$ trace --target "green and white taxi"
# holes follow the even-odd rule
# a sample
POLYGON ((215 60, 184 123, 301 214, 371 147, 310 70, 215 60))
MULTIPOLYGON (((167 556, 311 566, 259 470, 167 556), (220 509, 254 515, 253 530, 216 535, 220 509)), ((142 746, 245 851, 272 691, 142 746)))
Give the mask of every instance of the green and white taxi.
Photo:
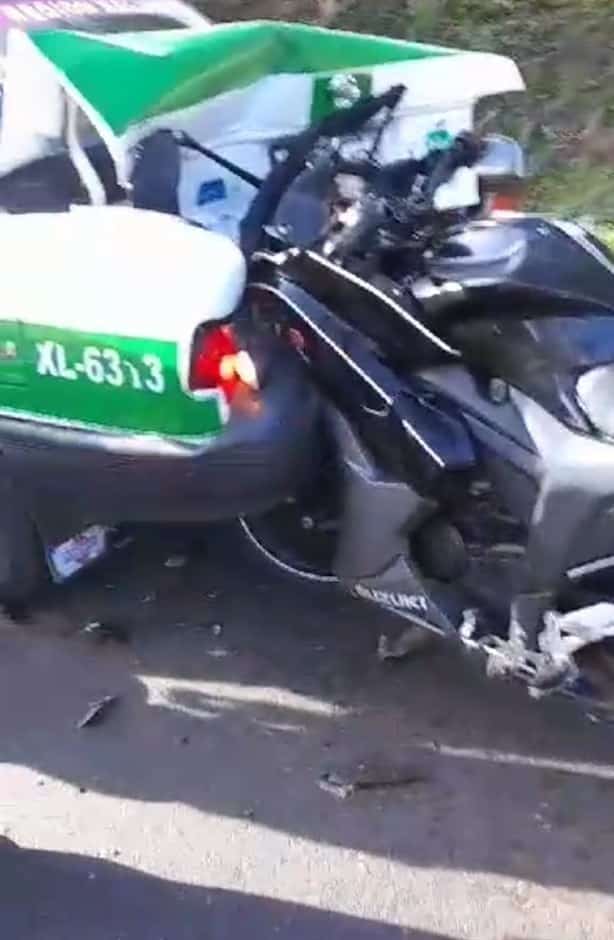
POLYGON ((108 531, 126 521, 208 521, 267 509, 290 494, 318 451, 319 403, 298 364, 276 349, 255 348, 237 325, 250 265, 239 245, 239 228, 259 181, 271 170, 270 144, 278 138, 304 130, 320 116, 403 81, 410 88, 407 104, 386 133, 387 157, 423 149, 471 125, 473 102, 484 95, 523 88, 517 69, 508 59, 290 24, 257 22, 188 29, 93 35, 84 32, 15 28, 7 34, 0 156, 0 600, 23 600, 36 586, 46 567, 60 581, 104 551, 108 531), (180 137, 193 146, 177 148, 180 137))

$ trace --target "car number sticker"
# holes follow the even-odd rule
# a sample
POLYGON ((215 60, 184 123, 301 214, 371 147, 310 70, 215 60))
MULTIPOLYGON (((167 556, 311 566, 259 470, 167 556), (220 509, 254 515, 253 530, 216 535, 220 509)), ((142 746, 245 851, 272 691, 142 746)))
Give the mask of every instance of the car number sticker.
POLYGON ((158 355, 147 352, 134 361, 122 358, 115 348, 89 345, 83 347, 80 359, 70 361, 64 344, 51 340, 36 342, 37 356, 37 374, 69 381, 76 381, 81 377, 97 386, 103 384, 118 388, 126 386, 136 390, 146 391, 156 394, 162 394, 166 387, 162 361, 158 355))

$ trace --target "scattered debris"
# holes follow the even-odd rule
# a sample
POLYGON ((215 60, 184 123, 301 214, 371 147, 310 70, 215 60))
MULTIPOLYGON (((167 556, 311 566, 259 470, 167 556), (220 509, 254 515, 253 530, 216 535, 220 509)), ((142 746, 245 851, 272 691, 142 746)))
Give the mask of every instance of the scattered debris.
POLYGON ((340 799, 344 799, 352 795, 356 790, 356 786, 354 782, 344 781, 338 778, 336 774, 329 772, 325 772, 319 777, 318 784, 321 789, 340 799))
POLYGON ((77 723, 77 728, 80 729, 100 723, 106 716, 109 710, 117 701, 117 696, 113 695, 108 695, 95 702, 91 703, 83 718, 77 723))
POLYGON ((180 739, 179 743, 184 746, 189 744, 190 742, 190 737, 187 735, 183 735, 180 739))
POLYGON ((175 569, 183 567, 186 565, 187 559, 185 555, 180 555, 178 554, 169 556, 164 563, 164 566, 167 568, 175 569))
POLYGON ((417 626, 411 626, 400 633, 393 641, 385 634, 381 634, 378 641, 377 654, 379 660, 384 661, 390 659, 400 659, 422 651, 432 643, 434 636, 430 630, 417 626))
POLYGON ((116 624, 106 623, 94 620, 86 624, 80 632, 84 635, 94 640, 98 643, 103 643, 110 640, 125 644, 129 642, 129 634, 124 628, 116 624))
POLYGON ((408 768, 393 770, 386 772, 370 770, 363 764, 359 764, 357 770, 348 772, 338 771, 327 771, 320 776, 318 784, 321 789, 340 799, 348 798, 360 790, 374 790, 394 788, 408 786, 424 782, 427 778, 425 772, 414 768, 408 768))
POLYGON ((219 637, 223 631, 223 627, 221 623, 214 623, 211 627, 211 632, 215 637, 219 637))
POLYGON ((244 818, 250 821, 254 819, 255 815, 255 813, 253 809, 247 809, 242 812, 243 819, 244 818))
POLYGON ((143 596, 141 600, 142 603, 150 603, 156 600, 156 594, 157 593, 153 592, 143 596))
POLYGON ((87 788, 84 786, 79 786, 78 789, 79 794, 87 794, 87 788))

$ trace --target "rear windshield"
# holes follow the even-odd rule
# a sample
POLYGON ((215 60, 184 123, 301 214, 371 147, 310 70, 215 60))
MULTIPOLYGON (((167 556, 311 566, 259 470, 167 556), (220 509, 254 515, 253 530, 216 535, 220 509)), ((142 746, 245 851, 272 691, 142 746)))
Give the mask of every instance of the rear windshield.
POLYGON ((117 34, 115 33, 181 29, 185 28, 187 24, 173 17, 162 14, 142 12, 104 17, 99 16, 91 17, 82 17, 77 20, 73 18, 69 21, 58 21, 53 23, 53 28, 76 29, 90 33, 103 34, 117 34))

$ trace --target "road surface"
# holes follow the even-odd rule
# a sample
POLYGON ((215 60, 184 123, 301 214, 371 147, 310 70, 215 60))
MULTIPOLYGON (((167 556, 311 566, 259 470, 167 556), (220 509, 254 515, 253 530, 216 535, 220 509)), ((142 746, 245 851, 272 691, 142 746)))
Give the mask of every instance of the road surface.
POLYGON ((188 532, 150 532, 68 587, 48 590, 26 625, 0 621, 0 938, 6 940, 352 940, 356 938, 430 940, 604 940, 614 937, 614 727, 593 725, 566 703, 536 704, 517 686, 487 682, 477 666, 453 649, 437 649, 409 661, 381 665, 374 656, 379 631, 393 626, 378 613, 328 589, 314 589, 270 572, 246 552, 234 530, 221 527, 197 543, 188 532), (318 784, 323 773, 374 782, 408 780, 404 785, 361 790, 342 800, 318 784), (119 699, 97 727, 75 728, 90 702, 112 694, 119 699), (129 641, 97 643, 80 629, 92 620, 126 630, 129 641), (166 558, 187 552, 187 565, 166 568, 166 558))

